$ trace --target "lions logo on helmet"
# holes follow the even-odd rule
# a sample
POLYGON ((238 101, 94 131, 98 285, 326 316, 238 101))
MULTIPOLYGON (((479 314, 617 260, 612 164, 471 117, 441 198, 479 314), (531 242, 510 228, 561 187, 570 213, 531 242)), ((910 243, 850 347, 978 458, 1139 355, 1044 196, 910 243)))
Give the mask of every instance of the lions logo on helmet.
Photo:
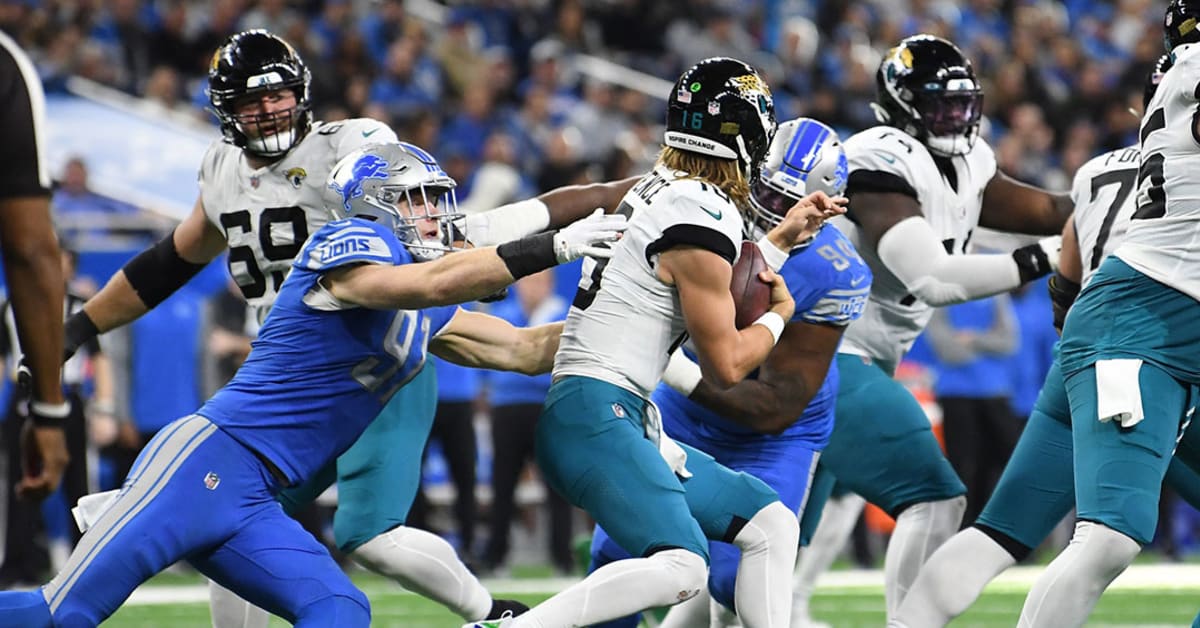
POLYGON ((453 248, 454 240, 463 238, 452 222, 464 217, 458 210, 454 190, 456 183, 429 153, 411 144, 400 142, 364 146, 350 153, 336 164, 327 180, 326 207, 338 218, 355 217, 389 225, 416 260, 434 260, 453 248))
POLYGON ((880 122, 896 127, 920 141, 933 153, 944 156, 967 154, 977 140, 982 111, 982 90, 970 62, 954 44, 946 40, 928 35, 916 35, 903 40, 884 57, 876 73, 877 97, 872 106, 880 122))
POLYGON ((809 118, 799 118, 781 124, 767 154, 760 176, 751 184, 751 210, 746 230, 756 238, 779 223, 795 203, 808 194, 819 191, 831 196, 841 196, 847 184, 849 171, 848 161, 837 133, 825 124, 809 118))

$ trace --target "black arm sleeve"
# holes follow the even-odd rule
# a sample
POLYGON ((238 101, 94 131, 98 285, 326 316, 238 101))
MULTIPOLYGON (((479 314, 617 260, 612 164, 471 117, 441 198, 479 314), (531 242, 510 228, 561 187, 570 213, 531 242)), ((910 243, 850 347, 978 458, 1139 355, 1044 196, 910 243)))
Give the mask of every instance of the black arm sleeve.
POLYGON ((139 254, 122 268, 130 284, 146 306, 152 309, 185 284, 207 264, 195 264, 187 261, 179 256, 173 239, 174 230, 153 246, 139 254))

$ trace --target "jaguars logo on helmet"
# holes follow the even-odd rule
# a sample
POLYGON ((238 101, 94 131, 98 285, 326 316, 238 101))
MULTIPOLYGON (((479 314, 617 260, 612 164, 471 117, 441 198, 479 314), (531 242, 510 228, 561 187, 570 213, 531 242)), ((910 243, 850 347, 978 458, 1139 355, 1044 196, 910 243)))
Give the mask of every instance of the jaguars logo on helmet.
POLYGON ((312 124, 310 93, 311 74, 295 50, 284 40, 264 30, 256 29, 233 34, 214 53, 210 66, 207 92, 213 113, 217 116, 226 141, 254 155, 271 159, 282 157, 306 135, 312 124), (252 116, 237 116, 236 107, 243 99, 282 89, 291 89, 295 96, 296 106, 285 112, 252 116))
POLYGON ((916 35, 903 40, 884 57, 876 73, 877 97, 873 107, 879 122, 899 128, 925 144, 931 152, 944 156, 962 155, 969 151, 978 137, 982 108, 982 90, 971 64, 958 47, 946 40, 928 35, 916 35))
POLYGON ((664 142, 667 146, 723 159, 737 159, 750 182, 756 177, 776 129, 775 109, 770 90, 751 66, 732 58, 714 57, 700 62, 682 74, 674 86, 669 97, 664 142))

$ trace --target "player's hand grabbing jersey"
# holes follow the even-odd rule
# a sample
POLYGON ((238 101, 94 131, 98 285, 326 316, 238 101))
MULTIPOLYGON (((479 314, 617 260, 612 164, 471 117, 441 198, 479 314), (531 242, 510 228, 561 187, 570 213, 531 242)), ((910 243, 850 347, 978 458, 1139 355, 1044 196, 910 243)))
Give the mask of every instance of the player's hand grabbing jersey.
POLYGON ((1124 241, 1115 252, 1116 256, 1149 277, 1200 300, 1200 138, 1195 127, 1197 109, 1200 105, 1200 44, 1184 44, 1174 48, 1175 65, 1164 75, 1141 123, 1141 155, 1137 195, 1137 206, 1124 241))
POLYGON ((662 282, 655 273, 658 254, 676 245, 692 245, 710 250, 733 264, 739 254, 743 223, 741 213, 724 192, 709 184, 660 167, 647 174, 625 195, 620 210, 629 217, 628 229, 615 248, 612 258, 602 263, 586 258, 577 294, 570 310, 555 361, 554 376, 581 375, 612 383, 647 398, 659 381, 670 353, 683 340, 685 325, 675 287, 662 282))
POLYGON ((353 119, 332 123, 316 122, 308 134, 282 159, 263 168, 251 169, 242 150, 225 142, 214 142, 203 158, 199 178, 201 198, 209 220, 225 234, 229 247, 229 271, 249 304, 257 310, 261 323, 279 291, 293 260, 309 236, 332 218, 322 199, 323 187, 331 169, 345 155, 366 144, 397 141, 397 137, 387 125, 371 119, 353 119))
POLYGON ((293 484, 306 478, 350 446, 391 397, 424 363, 428 341, 454 316, 456 305, 416 311, 390 311, 362 308, 340 302, 317 283, 323 273, 339 267, 364 263, 395 265, 412 263, 412 257, 390 229, 366 220, 348 219, 327 223, 305 245, 283 285, 250 355, 232 380, 198 411, 245 445, 271 459, 293 484))
POLYGON ((850 170, 847 194, 851 201, 848 214, 832 220, 851 240, 874 274, 869 304, 861 318, 850 325, 844 337, 841 352, 867 356, 896 363, 924 328, 932 314, 932 308, 912 295, 907 287, 883 264, 874 248, 866 244, 853 220, 854 206, 852 196, 856 191, 901 193, 913 197, 920 203, 922 214, 950 254, 961 254, 966 251, 972 232, 978 224, 984 189, 997 170, 994 153, 984 140, 978 140, 967 154, 949 158, 935 157, 919 142, 899 129, 886 126, 878 126, 853 135, 844 144, 850 170))

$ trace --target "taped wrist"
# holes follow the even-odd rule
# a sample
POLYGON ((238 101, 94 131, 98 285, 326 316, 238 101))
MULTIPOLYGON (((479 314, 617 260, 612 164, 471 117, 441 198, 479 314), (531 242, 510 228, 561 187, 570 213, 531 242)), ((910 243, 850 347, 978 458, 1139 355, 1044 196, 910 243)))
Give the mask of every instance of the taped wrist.
POLYGON ((1044 276, 1054 271, 1048 256, 1040 244, 1036 243, 1012 251, 1012 256, 1017 266, 1021 282, 1025 283, 1044 276))
POLYGON ((502 244, 496 247, 497 255, 502 259, 514 280, 533 274, 552 267, 558 264, 554 246, 554 237, 556 232, 545 232, 502 244))
POLYGON ((64 362, 72 357, 80 347, 92 340, 100 333, 94 322, 84 309, 80 309, 67 318, 64 324, 64 362))
POLYGON ((153 246, 139 254, 129 262, 122 269, 128 281, 145 305, 152 309, 185 284, 203 268, 206 264, 195 264, 187 261, 180 257, 174 244, 174 230, 153 246))
POLYGON ((37 427, 55 427, 62 428, 66 419, 70 412, 70 406, 69 402, 65 402, 58 404, 46 403, 34 400, 29 402, 28 406, 29 420, 37 427))
POLYGON ((1059 273, 1055 273, 1049 278, 1047 286, 1053 309, 1055 328, 1061 330, 1065 320, 1065 316, 1080 292, 1082 286, 1059 273))

